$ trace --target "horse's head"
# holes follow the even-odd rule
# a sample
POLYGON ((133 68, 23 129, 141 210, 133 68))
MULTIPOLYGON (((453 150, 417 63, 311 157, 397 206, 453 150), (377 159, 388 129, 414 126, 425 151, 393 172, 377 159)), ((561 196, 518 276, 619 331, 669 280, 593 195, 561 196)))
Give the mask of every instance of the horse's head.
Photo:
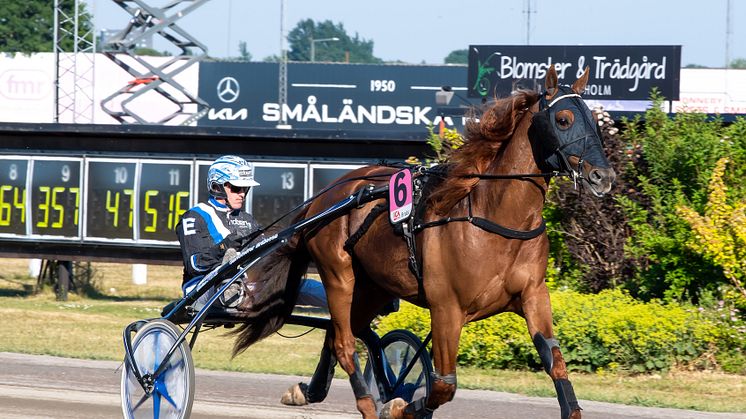
POLYGON ((545 90, 539 102, 539 111, 533 115, 529 130, 529 134, 538 166, 544 169, 567 171, 576 179, 580 179, 582 183, 588 186, 594 195, 601 196, 609 192, 616 175, 605 155, 602 145, 601 134, 597 123, 590 110, 579 95, 584 91, 589 75, 589 69, 571 86, 559 85, 555 67, 550 65, 545 83, 545 90))

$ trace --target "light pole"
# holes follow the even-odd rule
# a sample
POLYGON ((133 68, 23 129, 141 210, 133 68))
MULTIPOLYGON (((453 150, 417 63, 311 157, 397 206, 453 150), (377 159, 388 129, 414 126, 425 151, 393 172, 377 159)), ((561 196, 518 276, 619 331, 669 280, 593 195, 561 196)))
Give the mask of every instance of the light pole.
POLYGON ((287 102, 287 39, 285 31, 285 0, 281 0, 280 3, 280 56, 278 76, 278 101, 281 116, 276 128, 281 129, 290 129, 291 127, 287 122, 286 116, 284 109, 287 102))
POLYGON ((726 0, 726 14, 725 37, 725 66, 724 68, 728 69, 730 65, 730 40, 732 32, 732 23, 731 10, 732 12, 731 4, 731 0, 726 0))
POLYGON ((310 38, 311 44, 310 61, 315 63, 315 44, 321 42, 334 41, 338 41, 341 39, 337 37, 324 38, 320 39, 313 39, 312 37, 310 38))

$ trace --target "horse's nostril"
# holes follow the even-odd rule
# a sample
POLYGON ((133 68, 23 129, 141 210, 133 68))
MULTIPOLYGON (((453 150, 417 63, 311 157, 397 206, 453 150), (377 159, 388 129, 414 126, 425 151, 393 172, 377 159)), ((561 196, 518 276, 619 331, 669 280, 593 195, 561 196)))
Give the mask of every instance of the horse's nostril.
POLYGON ((590 179, 595 182, 597 182, 601 181, 602 177, 598 170, 592 170, 589 175, 590 179))

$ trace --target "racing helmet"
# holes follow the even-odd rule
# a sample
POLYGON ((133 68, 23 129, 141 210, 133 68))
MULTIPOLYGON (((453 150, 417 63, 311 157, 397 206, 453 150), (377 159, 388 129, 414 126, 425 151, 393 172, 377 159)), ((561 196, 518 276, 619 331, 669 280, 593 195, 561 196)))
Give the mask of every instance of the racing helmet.
POLYGON ((226 155, 215 160, 208 169, 207 182, 207 186, 209 194, 218 198, 226 198, 226 194, 224 186, 227 183, 239 187, 251 187, 260 185, 254 179, 254 166, 242 158, 234 155, 226 155))

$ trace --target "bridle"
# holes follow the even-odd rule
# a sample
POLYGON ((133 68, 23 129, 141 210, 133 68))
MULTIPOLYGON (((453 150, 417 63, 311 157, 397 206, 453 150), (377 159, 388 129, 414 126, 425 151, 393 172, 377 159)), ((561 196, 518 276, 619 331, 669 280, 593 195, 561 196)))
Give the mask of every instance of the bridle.
MULTIPOLYGON (((459 176, 463 178, 476 178, 482 180, 541 178, 569 177, 573 179, 576 188, 584 177, 582 168, 585 161, 584 157, 588 149, 588 142, 593 136, 584 129, 585 134, 577 137, 563 144, 558 143, 544 161, 553 170, 548 172, 534 173, 498 174, 469 173, 459 176), (568 159, 567 149, 582 140, 582 149, 578 156, 578 163, 573 166, 568 159)), ((546 119, 550 121, 549 113, 556 104, 564 100, 571 100, 581 110, 587 106, 582 102, 581 95, 573 92, 569 86, 559 86, 558 89, 566 89, 572 92, 553 97, 551 101, 547 100, 548 93, 544 90, 539 101, 539 110, 532 115, 543 114, 546 119)), ((417 171, 421 174, 444 176, 442 172, 433 171, 420 165, 417 171)), ((582 111, 581 115, 583 124, 591 128, 596 126, 588 117, 588 112, 582 111)), ((556 122, 551 121, 550 125, 555 138, 558 138, 559 130, 556 126, 556 122)), ((601 135, 597 128, 599 140, 601 135)))
MULTIPOLYGON (((583 171, 584 157, 588 150, 588 141, 592 136, 587 129, 583 129, 583 134, 562 144, 558 140, 554 149, 544 162, 558 171, 566 170, 562 174, 572 178, 576 189, 578 188, 579 181, 584 179, 583 171), (582 140, 582 145, 581 152, 577 155, 578 161, 575 167, 570 163, 566 149, 574 145, 582 140)), ((549 101, 547 100, 548 94, 547 90, 543 92, 539 101, 539 111, 534 115, 544 113, 546 118, 549 122, 555 138, 559 139, 559 131, 554 120, 550 117, 550 113, 553 106, 564 100, 570 100, 577 108, 581 110, 581 114, 583 125, 592 129, 595 127, 599 141, 601 137, 600 131, 593 122, 590 120, 586 111, 587 106, 582 102, 581 95, 572 91, 569 86, 558 86, 558 90, 569 90, 573 93, 567 93, 554 97, 549 101)))

